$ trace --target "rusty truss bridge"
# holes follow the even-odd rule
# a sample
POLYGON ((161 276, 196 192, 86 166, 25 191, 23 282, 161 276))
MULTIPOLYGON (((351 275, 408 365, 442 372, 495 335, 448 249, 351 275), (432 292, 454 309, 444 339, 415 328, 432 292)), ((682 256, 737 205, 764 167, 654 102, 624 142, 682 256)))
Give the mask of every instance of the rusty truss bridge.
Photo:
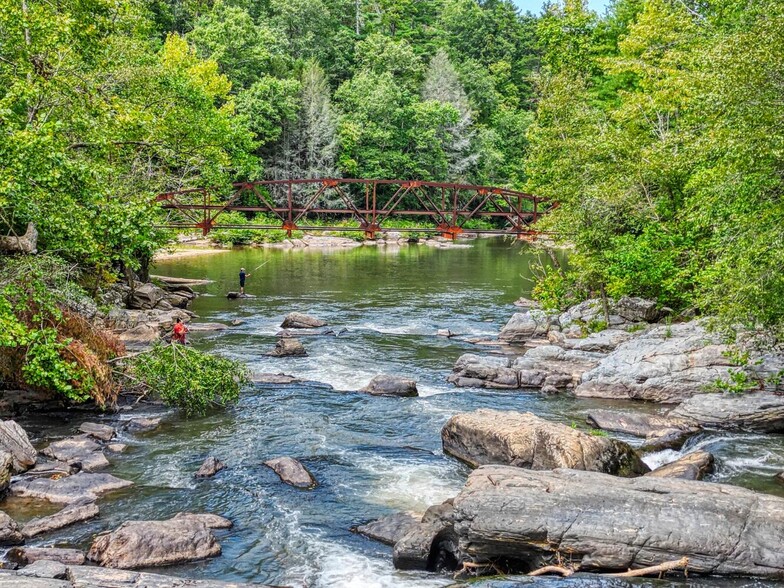
POLYGON ((384 222, 393 217, 413 220, 418 226, 398 230, 436 233, 454 240, 461 232, 508 235, 523 239, 533 238, 538 234, 533 225, 541 215, 554 207, 549 201, 523 192, 502 188, 462 184, 396 180, 342 179, 288 179, 236 183, 229 194, 218 194, 208 189, 200 188, 162 193, 155 199, 167 213, 161 228, 187 229, 201 229, 205 237, 212 229, 236 229, 285 230, 290 237, 293 231, 362 231, 367 239, 374 239, 377 233, 385 231, 384 222), (219 217, 226 212, 240 212, 246 215, 263 213, 264 222, 219 222, 219 217), (466 228, 471 219, 486 219, 485 228, 466 228), (336 225, 337 220, 350 220, 351 224, 336 225))

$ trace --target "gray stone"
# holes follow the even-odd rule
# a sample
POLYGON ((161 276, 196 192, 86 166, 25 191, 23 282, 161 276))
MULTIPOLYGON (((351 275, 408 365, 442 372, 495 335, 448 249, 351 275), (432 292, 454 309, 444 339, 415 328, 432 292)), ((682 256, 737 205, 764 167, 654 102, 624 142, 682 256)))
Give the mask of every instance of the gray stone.
POLYGON ((145 324, 136 326, 124 331, 118 335, 118 338, 129 347, 138 347, 148 345, 160 339, 161 334, 159 328, 153 325, 145 324))
POLYGON ((31 443, 24 429, 13 420, 0 421, 0 449, 9 452, 13 457, 13 467, 16 472, 23 472, 36 464, 37 452, 31 443))
POLYGON ((647 437, 654 433, 664 430, 673 429, 680 429, 694 433, 699 430, 694 424, 684 419, 662 415, 641 413, 631 413, 602 409, 596 409, 587 413, 587 422, 603 430, 623 433, 639 437, 647 437))
POLYGON ((361 389, 360 392, 381 396, 415 397, 418 396, 417 384, 414 380, 394 375, 381 374, 374 377, 365 388, 361 389))
POLYGON ((486 464, 505 464, 534 469, 551 469, 561 467, 603 472, 623 476, 634 476, 646 473, 649 469, 629 445, 615 439, 587 434, 564 425, 547 421, 529 413, 481 409, 473 412, 457 414, 448 421, 441 433, 444 452, 457 458, 473 467, 486 464))
POLYGON ((730 361, 726 355, 728 348, 696 322, 687 323, 656 327, 620 345, 594 368, 584 374, 576 392, 577 397, 593 397, 617 399, 637 399, 665 403, 677 403, 703 391, 705 387, 720 378, 726 378, 730 361))
POLYGON ((353 528, 352 530, 371 539, 375 540, 388 545, 393 545, 397 542, 421 523, 422 516, 407 512, 402 512, 389 515, 381 518, 353 528))
POLYGON ((45 560, 57 562, 67 565, 82 565, 85 561, 85 556, 83 552, 77 549, 46 547, 13 547, 8 554, 8 558, 20 564, 28 565, 40 560, 45 560))
POLYGON ((631 322, 656 322, 662 315, 661 311, 657 308, 657 302, 637 297, 621 297, 615 305, 615 310, 618 315, 631 322))
POLYGON ((133 432, 150 432, 158 428, 161 423, 161 418, 157 417, 135 417, 128 420, 125 425, 126 429, 133 432))
POLYGON ((146 310, 155 308, 158 303, 165 298, 166 292, 160 288, 151 283, 144 283, 135 287, 129 294, 127 304, 130 309, 135 309, 146 310))
POLYGON ((431 520, 426 522, 421 522, 396 542, 393 548, 393 564, 396 569, 407 570, 436 571, 434 565, 429 565, 433 545, 439 534, 449 529, 449 525, 439 520, 431 520))
MULTIPOLYGON (((0 588, 73 588, 73 584, 69 581, 46 578, 41 578, 21 575, 20 572, 0 569, 0 588)), ((97 588, 93 586, 88 588, 97 588)))
POLYGON ((213 456, 208 456, 204 461, 198 471, 196 472, 195 477, 211 477, 213 476, 226 467, 220 460, 213 456))
POLYGON ((301 380, 293 376, 281 373, 276 374, 266 373, 256 373, 251 378, 251 382, 263 384, 292 384, 301 382, 301 380))
POLYGON ((109 474, 97 474, 81 472, 74 475, 57 479, 43 478, 25 478, 12 482, 9 490, 11 495, 24 498, 38 499, 60 504, 68 504, 80 501, 91 501, 108 492, 132 486, 132 482, 115 477, 109 474))
POLYGON ((264 585, 254 583, 250 584, 204 579, 182 578, 174 576, 90 566, 69 567, 69 576, 74 585, 68 584, 68 588, 208 588, 272 588, 264 585))
POLYGON ((2 450, 0 450, 0 493, 4 492, 9 486, 14 471, 13 466, 14 461, 12 454, 2 450))
POLYGON ((70 465, 78 464, 85 472, 93 472, 108 467, 110 464, 104 455, 99 445, 87 437, 86 435, 68 438, 52 443, 41 452, 47 456, 70 465))
POLYGON ((79 429, 81 432, 103 441, 109 441, 114 437, 116 433, 114 428, 108 425, 89 422, 85 422, 80 425, 79 429))
POLYGON ((285 329, 289 328, 294 329, 307 329, 318 328, 328 325, 326 321, 319 319, 303 313, 295 312, 287 314, 280 326, 285 329))
POLYGON ((106 446, 106 449, 114 453, 122 453, 126 450, 128 446, 126 444, 118 443, 113 443, 106 446))
POLYGON ((733 486, 686 480, 650 477, 628 479, 577 470, 534 471, 504 466, 485 466, 474 471, 455 501, 454 530, 459 540, 456 560, 480 563, 506 559, 525 571, 556 562, 562 554, 569 554, 569 561, 581 571, 624 571, 689 557, 689 572, 699 574, 751 576, 773 580, 784 580, 784 499, 733 486))
POLYGON ((521 387, 517 372, 509 367, 510 360, 508 357, 480 356, 473 354, 463 354, 457 361, 452 373, 446 380, 459 387, 481 387, 501 389, 513 389, 521 387))
POLYGON ((534 338, 546 336, 552 321, 548 315, 543 311, 534 309, 523 313, 515 313, 501 330, 499 334, 499 340, 510 343, 523 343, 534 338))
POLYGON ((608 352, 614 350, 620 345, 633 338, 634 335, 624 330, 611 329, 607 329, 596 333, 592 333, 583 338, 575 339, 564 339, 562 344, 565 348, 593 352, 608 352))
POLYGON ((275 349, 267 354, 267 355, 275 357, 298 357, 307 356, 307 352, 301 342, 295 338, 288 337, 278 338, 275 347, 275 349))
POLYGON ((0 511, 0 546, 20 545, 24 543, 25 538, 19 530, 18 524, 6 513, 4 511, 0 511))
POLYGON ((105 567, 128 569, 169 565, 198 560, 220 555, 221 547, 209 528, 202 520, 188 516, 161 521, 134 521, 126 522, 112 532, 100 535, 94 541, 88 553, 89 559, 105 567))
POLYGON ((63 579, 67 578, 67 570, 66 565, 60 562, 51 560, 45 560, 41 559, 34 562, 19 571, 20 575, 40 578, 63 579))
POLYGON ((233 527, 233 523, 229 519, 210 513, 192 513, 182 512, 184 513, 179 513, 172 518, 172 520, 180 520, 187 519, 197 521, 203 523, 208 529, 229 529, 233 527))
POLYGON ((26 523, 22 528, 22 532, 25 537, 31 538, 41 534, 51 532, 79 522, 86 521, 99 515, 99 507, 93 502, 78 502, 67 506, 60 511, 52 515, 33 519, 26 523))
POLYGON ((662 466, 645 475, 647 476, 684 479, 689 480, 702 480, 702 478, 713 470, 714 462, 714 456, 708 452, 699 450, 686 455, 671 463, 662 466))
POLYGON ((762 392, 754 392, 745 394, 717 393, 696 395, 686 400, 672 411, 670 415, 688 420, 704 428, 723 430, 737 430, 774 433, 784 433, 784 396, 762 392))
POLYGON ((203 332, 222 331, 227 329, 230 327, 228 325, 221 323, 208 322, 210 323, 188 323, 188 330, 191 332, 203 332))
POLYGON ((289 457, 280 457, 263 462, 264 465, 272 469, 280 478, 284 482, 295 487, 305 489, 313 489, 317 484, 317 482, 304 466, 296 459, 289 457))

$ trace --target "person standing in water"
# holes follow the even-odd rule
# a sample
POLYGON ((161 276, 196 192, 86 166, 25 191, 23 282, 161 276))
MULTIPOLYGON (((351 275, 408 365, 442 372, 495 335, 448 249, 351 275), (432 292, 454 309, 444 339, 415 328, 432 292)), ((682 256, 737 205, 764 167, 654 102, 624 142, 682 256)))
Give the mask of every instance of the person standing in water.
POLYGON ((188 331, 187 327, 183 324, 179 316, 175 321, 173 328, 173 333, 170 341, 182 344, 186 344, 186 334, 188 331))
POLYGON ((240 285, 240 294, 243 295, 245 294, 244 290, 245 282, 246 278, 250 276, 251 274, 245 272, 245 268, 244 267, 240 269, 239 277, 240 285))

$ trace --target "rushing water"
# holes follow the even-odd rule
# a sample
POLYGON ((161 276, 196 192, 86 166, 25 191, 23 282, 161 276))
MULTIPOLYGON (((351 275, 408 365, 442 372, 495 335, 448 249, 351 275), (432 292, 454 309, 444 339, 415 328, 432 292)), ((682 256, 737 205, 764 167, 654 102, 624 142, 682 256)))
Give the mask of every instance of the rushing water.
MULTIPOLYGON (((515 310, 512 302, 532 287, 529 264, 536 259, 521 244, 500 240, 481 240, 466 248, 443 250, 420 245, 400 248, 366 247, 350 250, 287 251, 250 249, 160 263, 154 271, 167 275, 214 280, 192 304, 201 321, 244 322, 224 332, 191 334, 194 345, 241 360, 256 372, 285 372, 313 382, 293 385, 255 385, 246 391, 238 405, 227 412, 187 421, 173 415, 158 432, 121 439, 131 445, 127 453, 113 458, 113 474, 136 481, 136 487, 103 502, 101 518, 55 535, 55 542, 88 545, 92 535, 134 518, 163 518, 184 510, 218 513, 236 522, 232 530, 218 532, 224 555, 211 560, 169 570, 180 575, 301 586, 411 587, 448 585, 450 581, 442 576, 394 571, 390 548, 349 532, 352 526, 400 510, 419 511, 456 494, 466 479, 468 468, 441 453, 439 430, 452 414, 481 407, 532 411, 546 417, 583 426, 585 411, 609 403, 513 392, 453 388, 444 381, 456 359, 464 352, 491 353, 493 349, 435 335, 442 327, 464 336, 492 337, 515 310), (272 358, 263 354, 271 349, 285 313, 302 311, 327 320, 339 336, 302 337, 308 358, 272 358), (420 398, 380 398, 354 392, 379 372, 408 376, 419 381, 420 398), (284 454, 300 459, 320 483, 314 491, 301 491, 285 485, 261 462, 284 454), (198 482, 192 477, 203 459, 211 453, 229 466, 214 478, 198 482), (242 265, 251 272, 246 290, 257 297, 227 301, 225 292, 237 289, 237 274, 242 265)), ((714 479, 780 493, 770 476, 784 468, 782 438, 751 435, 702 436, 689 443, 715 452, 719 467, 714 479)), ((675 459, 675 452, 664 452, 647 458, 651 466, 675 459)), ((51 430, 51 421, 26 422, 34 431, 51 430)), ((78 413, 60 428, 63 435, 84 418, 78 413)))

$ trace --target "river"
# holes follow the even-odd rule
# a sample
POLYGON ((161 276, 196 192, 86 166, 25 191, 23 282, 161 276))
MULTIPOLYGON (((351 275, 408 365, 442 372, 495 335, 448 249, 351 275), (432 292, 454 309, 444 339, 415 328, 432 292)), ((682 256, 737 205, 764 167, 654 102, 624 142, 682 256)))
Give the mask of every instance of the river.
MULTIPOLYGON (((493 337, 515 310, 513 301, 530 293, 533 255, 524 244, 497 239, 481 239, 464 248, 440 249, 419 245, 398 248, 364 247, 347 250, 292 251, 248 249, 158 263, 154 273, 214 280, 192 304, 199 321, 243 323, 223 332, 191 334, 192 344, 245 362, 253 372, 284 372, 314 382, 294 385, 255 385, 246 390, 237 406, 228 411, 190 420, 173 417, 156 433, 125 438, 131 449, 113 460, 113 474, 136 481, 136 487, 106 502, 100 519, 57 534, 63 542, 87 545, 93 533, 113 527, 130 518, 163 518, 181 511, 212 511, 236 522, 233 530, 218 532, 224 555, 211 560, 166 571, 187 576, 299 586, 416 587, 449 585, 449 578, 421 573, 402 573, 392 569, 391 549, 350 532, 350 527, 399 510, 421 511, 458 493, 468 473, 467 467, 441 453, 439 430, 452 414, 481 407, 529 411, 582 428, 586 411, 607 402, 499 391, 454 388, 444 380, 462 352, 490 353, 493 349, 435 335, 445 327, 462 336, 493 337), (308 358, 272 358, 263 354, 273 348, 284 315, 292 311, 305 312, 326 320, 340 335, 302 338, 308 358), (380 398, 354 392, 378 373, 400 374, 419 381, 420 398, 380 398), (284 454, 300 459, 320 483, 316 489, 304 492, 285 485, 261 462, 284 454), (213 479, 197 481, 192 476, 207 455, 215 455, 229 466, 213 479), (237 289, 237 273, 242 266, 251 271, 246 290, 257 297, 227 301, 225 292, 237 289), (252 268, 267 262, 257 273, 252 268)), ((703 446, 715 453, 719 466, 714 479, 783 494, 769 478, 784 467, 784 451, 780 438, 751 435, 720 435, 693 439, 688 447, 703 446)), ((664 453, 647 458, 654 465, 674 456, 664 453)))

